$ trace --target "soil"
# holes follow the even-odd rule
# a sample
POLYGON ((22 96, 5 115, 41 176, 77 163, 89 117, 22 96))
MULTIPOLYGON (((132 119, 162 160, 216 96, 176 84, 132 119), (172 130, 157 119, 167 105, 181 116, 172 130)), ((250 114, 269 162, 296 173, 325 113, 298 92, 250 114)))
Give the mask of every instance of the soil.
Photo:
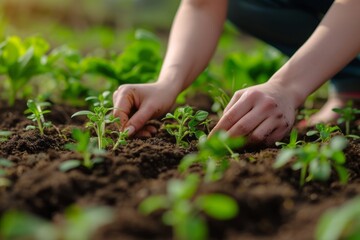
MULTIPOLYGON (((142 215, 136 210, 139 203, 148 196, 154 194, 165 193, 166 185, 169 179, 183 177, 176 169, 183 156, 195 150, 194 143, 190 149, 176 148, 173 138, 161 129, 161 122, 153 120, 152 124, 160 128, 155 137, 130 139, 127 144, 114 151, 109 151, 105 157, 105 161, 95 166, 93 170, 78 168, 65 173, 58 170, 59 163, 71 159, 80 159, 80 156, 64 148, 71 136, 71 128, 84 126, 84 118, 70 119, 71 115, 78 110, 72 107, 57 105, 52 108, 52 113, 45 117, 57 127, 45 131, 46 135, 41 137, 37 130, 26 131, 25 127, 33 122, 24 117, 25 102, 17 102, 14 108, 8 108, 5 103, 0 103, 0 129, 14 132, 9 140, 0 144, 0 158, 11 160, 15 165, 7 169, 8 177, 12 183, 9 187, 0 188, 0 215, 10 209, 19 209, 53 221, 62 214, 67 206, 77 203, 81 206, 96 205, 113 206, 115 217, 112 222, 99 229, 92 238, 101 240, 126 239, 172 239, 172 230, 167 226, 163 225, 158 214, 147 216, 142 215)), ((252 239, 256 240, 275 239, 281 240, 314 239, 314 233, 319 216, 327 209, 339 205, 360 194, 360 156, 359 141, 351 140, 345 151, 347 159, 346 165, 350 174, 349 184, 340 185, 334 172, 329 182, 318 182, 306 183, 304 187, 299 187, 299 173, 293 171, 288 167, 275 171, 272 166, 279 148, 239 149, 240 161, 230 160, 230 167, 220 181, 212 183, 202 183, 199 189, 200 193, 220 192, 232 196, 238 202, 240 213, 235 219, 222 222, 207 218, 210 234, 213 239, 252 239)), ((191 171, 201 171, 198 166, 194 166, 191 171)))

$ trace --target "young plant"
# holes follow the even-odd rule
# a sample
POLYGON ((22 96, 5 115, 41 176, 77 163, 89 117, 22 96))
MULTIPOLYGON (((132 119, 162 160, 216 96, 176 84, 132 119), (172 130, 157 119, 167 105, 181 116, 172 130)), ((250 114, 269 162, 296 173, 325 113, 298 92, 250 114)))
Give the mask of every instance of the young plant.
POLYGON ((230 98, 229 96, 222 88, 214 86, 215 85, 210 84, 209 87, 210 85, 209 93, 214 102, 211 108, 212 111, 217 113, 220 117, 228 104, 230 100, 230 98))
POLYGON ((183 172, 189 168, 192 164, 197 163, 201 164, 205 171, 205 181, 215 181, 221 178, 224 172, 228 169, 229 165, 229 158, 238 159, 238 154, 233 152, 232 148, 233 149, 239 148, 245 144, 245 139, 242 137, 234 138, 230 138, 228 134, 224 131, 219 131, 209 138, 204 137, 200 138, 198 146, 198 152, 186 155, 181 161, 179 165, 179 171, 183 172))
POLYGON ((166 209, 161 219, 165 224, 173 227, 173 234, 176 239, 207 239, 208 232, 205 220, 200 213, 202 212, 211 217, 218 220, 227 220, 236 216, 238 212, 238 206, 235 200, 228 196, 227 195, 215 193, 206 195, 195 196, 199 183, 199 177, 196 175, 188 175, 185 180, 178 180, 173 179, 168 182, 166 195, 157 195, 146 198, 139 206, 139 211, 144 214, 148 215, 159 209, 166 209))
POLYGON ((298 138, 298 133, 296 129, 295 128, 291 130, 290 136, 289 143, 281 142, 276 142, 275 145, 277 146, 281 146, 282 148, 289 149, 294 149, 298 147, 299 146, 304 144, 304 141, 296 139, 298 138))
POLYGON ((335 136, 330 142, 322 145, 318 143, 309 143, 295 149, 283 149, 279 154, 273 166, 275 168, 280 168, 289 163, 292 162, 292 169, 296 171, 300 169, 300 185, 303 186, 306 181, 317 180, 324 181, 328 180, 331 174, 331 166, 335 169, 338 174, 340 182, 344 184, 347 183, 348 177, 348 172, 344 166, 346 159, 343 150, 346 146, 347 142, 345 138, 340 136, 335 136))
POLYGON ((324 143, 328 142, 331 138, 331 134, 337 131, 340 131, 340 129, 338 126, 334 126, 326 125, 323 123, 319 123, 315 125, 316 130, 312 130, 307 132, 306 135, 308 136, 312 136, 317 135, 318 137, 318 139, 314 141, 317 142, 321 141, 323 143, 324 143))
POLYGON ((117 139, 113 146, 112 150, 113 150, 117 149, 119 145, 123 145, 127 144, 126 138, 127 140, 128 136, 128 131, 123 131, 125 132, 119 131, 113 131, 112 133, 117 135, 117 139))
POLYGON ((195 135, 195 137, 199 139, 202 135, 206 135, 203 131, 198 129, 199 125, 203 125, 207 126, 210 120, 207 120, 208 114, 206 111, 198 110, 195 114, 192 108, 188 106, 185 107, 179 107, 175 110, 174 114, 168 113, 166 115, 163 119, 164 120, 168 119, 175 120, 175 123, 171 124, 165 124, 164 127, 170 135, 175 136, 176 140, 176 145, 179 146, 187 147, 188 143, 183 140, 186 136, 191 136, 195 135))
POLYGON ((87 128, 93 128, 97 136, 98 148, 103 149, 113 141, 110 138, 106 137, 106 124, 113 123, 119 121, 119 118, 115 118, 110 112, 115 108, 107 106, 111 103, 108 99, 110 95, 110 91, 106 91, 98 96, 91 96, 85 99, 87 101, 94 101, 93 106, 93 111, 85 110, 74 113, 71 117, 86 115, 89 120, 86 125, 87 128))
POLYGON ((353 107, 353 104, 350 100, 344 108, 335 108, 332 110, 340 115, 340 116, 337 122, 340 124, 345 123, 345 131, 346 135, 349 135, 350 133, 350 123, 356 119, 356 115, 360 114, 360 109, 357 109, 353 107))
POLYGON ((25 109, 25 114, 30 114, 27 118, 37 123, 37 126, 30 125, 26 127, 26 130, 34 129, 38 128, 40 132, 40 135, 43 136, 44 134, 44 129, 52 126, 52 123, 48 121, 48 122, 45 121, 44 114, 50 113, 52 111, 48 110, 43 110, 43 108, 48 107, 51 105, 49 102, 41 102, 35 101, 31 99, 27 101, 27 105, 28 109, 26 111, 25 109))
POLYGON ((37 75, 42 74, 48 71, 46 52, 48 51, 49 47, 48 43, 43 39, 38 37, 33 37, 23 40, 15 36, 6 38, 6 40, 0 43, 0 74, 6 74, 6 82, 8 86, 8 102, 10 106, 14 105, 17 95, 20 91, 29 81, 33 77, 37 75))
POLYGON ((84 131, 84 132, 79 129, 73 129, 72 133, 72 137, 76 140, 76 143, 70 143, 65 146, 67 149, 78 152, 82 156, 82 160, 78 160, 74 159, 65 161, 59 165, 59 169, 64 172, 78 167, 82 165, 88 169, 92 169, 94 165, 103 161, 103 158, 98 157, 91 159, 92 155, 99 155, 104 152, 96 148, 95 144, 91 140, 89 131, 84 131))
POLYGON ((360 198, 358 197, 340 207, 331 209, 327 211, 321 216, 319 221, 317 225, 315 238, 318 240, 324 240, 353 239, 360 239, 360 198))
POLYGON ((7 178, 6 177, 7 173, 5 169, 13 166, 13 163, 10 161, 6 159, 0 158, 0 187, 6 187, 10 185, 11 183, 11 181, 7 178))
POLYGON ((0 221, 0 239, 26 239, 49 240, 86 240, 91 239, 93 235, 100 227, 109 223, 112 221, 114 215, 113 210, 108 207, 101 207, 103 206, 82 208, 75 206, 70 206, 65 210, 65 214, 57 219, 56 223, 54 223, 27 213, 14 210, 9 210, 2 215, 0 221))
POLYGON ((0 131, 0 143, 8 141, 10 136, 12 135, 12 132, 10 131, 0 131))

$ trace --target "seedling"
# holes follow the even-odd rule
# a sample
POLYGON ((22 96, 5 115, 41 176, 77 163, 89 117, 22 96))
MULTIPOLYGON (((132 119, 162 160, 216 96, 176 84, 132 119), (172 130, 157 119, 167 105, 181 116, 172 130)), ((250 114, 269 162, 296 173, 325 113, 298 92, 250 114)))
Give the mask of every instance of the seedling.
POLYGON ((280 142, 276 142, 275 145, 277 146, 281 146, 282 148, 289 149, 294 149, 301 145, 303 145, 305 142, 301 140, 297 140, 298 136, 298 133, 296 129, 292 129, 290 136, 289 143, 280 142))
POLYGON ((159 195, 151 196, 144 200, 139 206, 139 211, 142 213, 147 215, 161 209, 165 209, 162 219, 164 224, 172 226, 175 238, 178 239, 207 239, 208 232, 205 221, 200 214, 202 212, 215 219, 220 220, 227 220, 236 216, 238 212, 238 206, 235 200, 226 195, 217 193, 198 196, 194 196, 199 186, 199 176, 191 174, 184 180, 173 179, 168 182, 166 195, 159 195))
POLYGON ((128 131, 123 131, 125 132, 119 131, 113 131, 112 133, 117 135, 117 139, 114 145, 113 146, 113 150, 117 149, 119 145, 123 145, 127 144, 126 138, 127 140, 128 136, 128 131))
POLYGON ((92 169, 94 165, 103 161, 102 158, 98 157, 92 159, 91 156, 94 155, 99 155, 104 152, 96 148, 95 144, 91 140, 89 131, 85 131, 83 132, 79 129, 73 129, 72 133, 72 137, 76 140, 76 143, 70 143, 65 146, 67 149, 78 152, 82 156, 82 160, 78 160, 72 159, 73 160, 68 160, 59 165, 59 169, 64 172, 65 172, 78 167, 82 165, 88 169, 92 169))
POLYGON ((318 139, 314 141, 317 142, 321 141, 323 143, 328 142, 331 138, 331 134, 337 131, 340 131, 340 129, 338 126, 334 126, 326 125, 322 123, 320 123, 315 125, 316 130, 312 130, 307 132, 306 134, 307 136, 311 136, 318 135, 318 139))
POLYGON ((0 131, 0 143, 8 141, 9 138, 12 134, 12 132, 10 131, 0 131))
POLYGON ((316 236, 315 236, 317 240, 324 240, 353 239, 360 239, 360 198, 358 197, 343 205, 337 208, 334 208, 327 211, 321 216, 316 229, 316 236))
POLYGON ((77 112, 70 117, 86 115, 89 121, 86 125, 87 128, 93 128, 97 136, 98 146, 99 149, 103 149, 110 144, 112 140, 106 137, 106 124, 117 122, 119 121, 119 118, 115 118, 110 112, 115 108, 107 106, 111 103, 107 99, 110 95, 110 91, 106 91, 96 97, 92 95, 84 100, 89 101, 94 101, 93 106, 93 111, 85 110, 77 112))
POLYGON ((209 123, 209 120, 207 120, 208 112, 200 110, 195 113, 191 107, 188 106, 184 107, 179 107, 175 110, 174 114, 167 113, 163 120, 168 119, 175 120, 175 123, 171 124, 165 124, 164 128, 165 128, 170 135, 175 136, 176 140, 176 145, 179 146, 187 147, 188 143, 183 140, 186 136, 194 136, 199 139, 202 136, 206 134, 202 130, 197 129, 200 125, 204 125, 207 127, 209 123))
POLYGON ((51 105, 49 102, 38 102, 31 99, 27 101, 27 105, 28 109, 26 111, 25 109, 25 114, 30 114, 27 118, 37 123, 37 126, 30 125, 26 127, 26 130, 34 129, 38 128, 40 132, 40 135, 43 136, 44 134, 44 129, 52 126, 52 123, 48 121, 48 122, 45 121, 44 114, 50 113, 52 111, 48 110, 43 110, 43 108, 48 107, 51 105))
POLYGON ((347 141, 344 137, 338 136, 334 136, 329 143, 321 145, 318 143, 309 143, 295 149, 283 149, 279 154, 273 166, 275 168, 279 168, 292 161, 292 170, 301 170, 300 177, 300 185, 303 186, 306 181, 316 180, 325 181, 329 179, 331 172, 331 166, 335 169, 338 174, 340 182, 344 184, 348 182, 348 172, 344 166, 346 159, 343 150, 347 146, 347 141))
POLYGON ((234 138, 230 138, 228 134, 224 131, 219 131, 209 138, 204 137, 200 138, 198 148, 198 152, 187 155, 183 158, 179 165, 179 171, 183 172, 189 168, 192 164, 197 163, 201 164, 205 171, 205 181, 215 181, 221 178, 224 172, 228 169, 229 165, 229 158, 234 158, 236 161, 238 158, 238 154, 233 152, 232 148, 233 149, 239 148, 245 144, 245 139, 242 137, 234 138))
POLYGON ((93 207, 81 208, 77 206, 71 206, 66 209, 64 216, 57 218, 58 225, 28 213, 12 210, 7 211, 1 216, 0 223, 0 239, 22 239, 53 240, 84 240, 91 239, 92 235, 102 226, 111 222, 113 218, 113 210, 107 207, 93 207))
POLYGON ((215 86, 211 84, 210 83, 210 88, 209 93, 214 102, 211 108, 212 111, 217 113, 220 117, 228 104, 230 100, 230 98, 228 94, 221 88, 215 86))
POLYGON ((354 108, 353 109, 353 104, 350 100, 344 108, 335 108, 332 110, 340 115, 340 116, 337 122, 340 124, 345 123, 345 131, 346 135, 349 135, 350 133, 350 123, 356 119, 356 115, 359 114, 360 114, 360 109, 354 108))
POLYGON ((11 183, 11 181, 7 178, 6 177, 7 173, 5 169, 13 166, 13 163, 10 161, 6 159, 0 158, 0 187, 6 187, 10 185, 11 183))
POLYGON ((8 37, 4 42, 0 43, 0 74, 6 74, 7 78, 5 79, 8 84, 8 102, 10 106, 14 105, 17 95, 20 91, 29 81, 32 77, 47 72, 47 59, 45 54, 49 48, 48 43, 44 39, 37 37, 28 38, 23 41, 18 37, 12 36, 14 37, 8 37))

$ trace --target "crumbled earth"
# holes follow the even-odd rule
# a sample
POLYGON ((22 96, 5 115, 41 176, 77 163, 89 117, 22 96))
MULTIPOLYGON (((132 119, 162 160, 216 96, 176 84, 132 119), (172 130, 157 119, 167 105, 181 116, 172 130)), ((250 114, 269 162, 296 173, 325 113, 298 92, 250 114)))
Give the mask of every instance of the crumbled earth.
MULTIPOLYGON (((81 167, 64 173, 58 169, 60 163, 70 159, 81 159, 78 154, 65 149, 64 145, 69 142, 72 127, 84 128, 84 118, 70 119, 71 115, 79 109, 58 105, 52 108, 52 113, 46 116, 56 127, 45 131, 46 135, 41 137, 37 130, 26 131, 24 127, 33 123, 24 116, 25 102, 17 102, 14 108, 8 108, 4 103, 0 103, 0 130, 11 130, 13 134, 9 140, 0 144, 0 158, 11 160, 15 165, 7 169, 8 177, 12 183, 9 187, 0 188, 0 215, 11 208, 26 211, 52 221, 57 215, 61 215, 66 207, 73 204, 86 205, 104 205, 113 207, 115 214, 113 221, 97 231, 92 239, 170 239, 173 233, 168 226, 163 225, 159 214, 144 216, 137 212, 137 207, 144 198, 153 194, 165 193, 166 185, 169 179, 184 177, 176 169, 183 156, 195 150, 194 144, 188 149, 176 147, 173 140, 161 127, 162 122, 156 121, 151 122, 160 129, 156 136, 148 138, 137 138, 128 140, 128 144, 106 154, 104 162, 97 164, 92 171, 81 167)), ((299 187, 299 173, 292 171, 290 167, 274 171, 272 166, 279 150, 279 148, 239 149, 240 161, 230 160, 230 167, 220 181, 212 183, 202 183, 198 193, 225 193, 235 198, 239 206, 239 215, 234 219, 222 222, 207 218, 210 234, 213 239, 252 239, 256 240, 275 239, 280 240, 313 239, 315 228, 320 215, 329 208, 337 206, 354 197, 360 193, 360 156, 359 141, 352 140, 345 151, 347 159, 346 166, 351 174, 348 185, 340 185, 334 172, 329 182, 320 182, 306 183, 304 187, 299 187)), ((199 166, 193 166, 190 171, 202 172, 199 166)))

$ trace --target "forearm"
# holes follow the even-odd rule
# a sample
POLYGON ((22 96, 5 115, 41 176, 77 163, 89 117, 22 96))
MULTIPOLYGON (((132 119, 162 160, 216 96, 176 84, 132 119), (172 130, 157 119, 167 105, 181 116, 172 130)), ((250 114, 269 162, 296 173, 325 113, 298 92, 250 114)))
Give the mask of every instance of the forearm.
POLYGON ((320 24, 309 39, 269 81, 280 84, 294 91, 296 105, 299 106, 306 98, 310 94, 326 81, 339 71, 359 53, 360 49, 360 1, 356 0, 336 0, 325 16, 320 24))
POLYGON ((179 92, 189 86, 196 77, 204 70, 215 50, 226 16, 227 0, 205 0, 201 1, 187 0, 183 0, 180 6, 174 21, 171 32, 167 51, 158 82, 177 88, 179 92))

